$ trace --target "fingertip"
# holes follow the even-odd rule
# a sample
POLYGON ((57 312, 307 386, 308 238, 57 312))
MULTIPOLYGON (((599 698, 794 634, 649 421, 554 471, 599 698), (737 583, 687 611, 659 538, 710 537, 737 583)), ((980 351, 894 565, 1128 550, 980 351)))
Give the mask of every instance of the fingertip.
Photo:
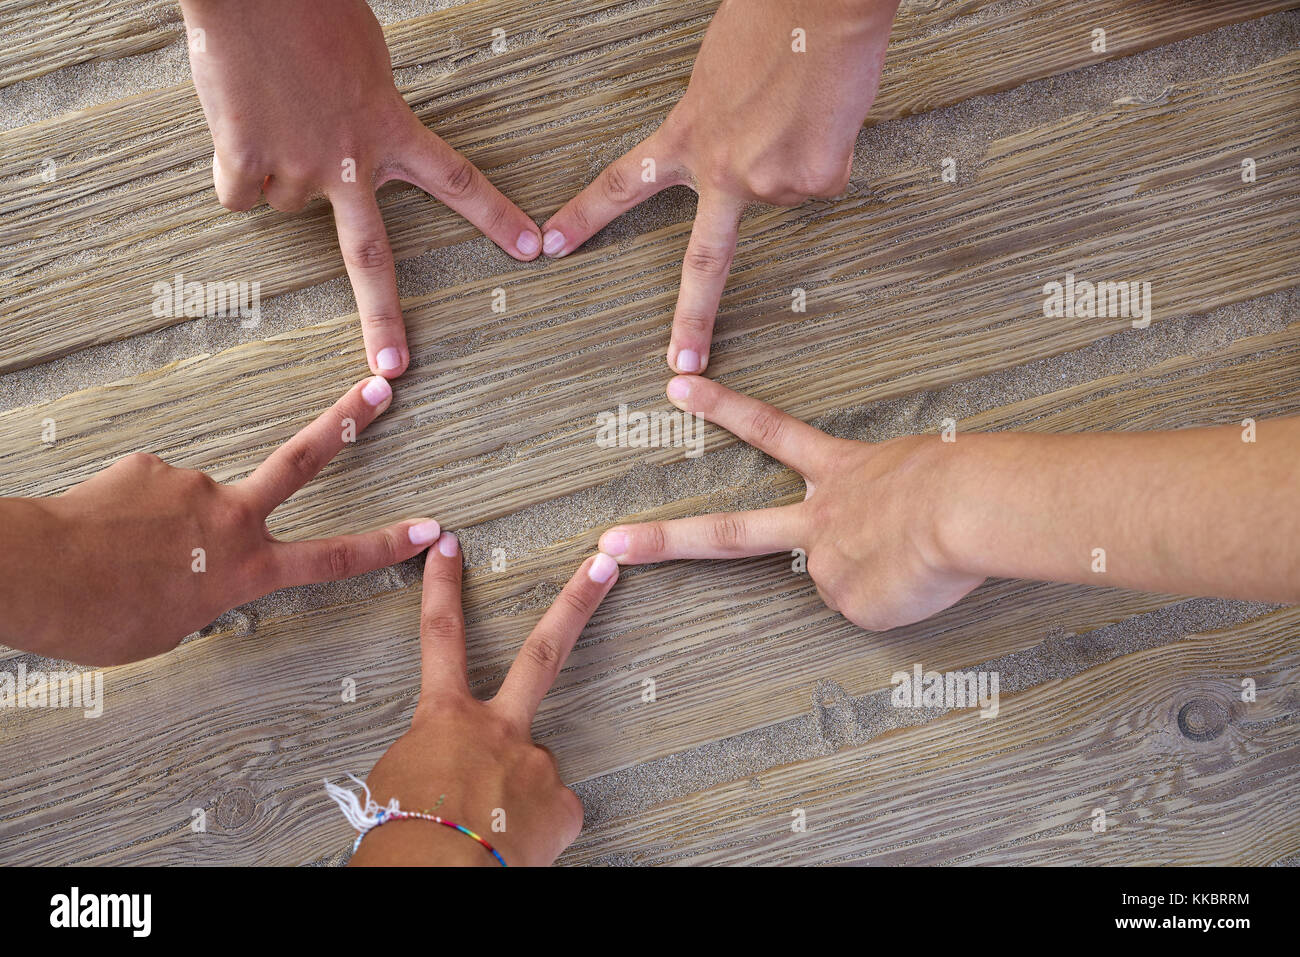
POLYGON ((705 356, 693 349, 679 349, 669 362, 671 368, 679 374, 692 375, 702 373, 706 360, 705 356))
POLYGON ((694 387, 694 383, 697 377, 693 375, 678 375, 669 381, 666 388, 666 395, 669 400, 679 407, 685 409, 694 387))
POLYGON ((627 529, 623 527, 617 526, 604 532, 598 541, 599 552, 617 560, 625 559, 629 551, 630 538, 627 529))
POLYGON ((408 528, 408 539, 412 544, 423 548, 438 540, 441 534, 440 524, 434 520, 420 520, 408 528))
POLYGON ((564 254, 568 241, 564 233, 554 228, 549 228, 545 233, 542 240, 542 250, 548 257, 560 257, 564 254))
POLYGON ((386 378, 377 375, 366 379, 361 391, 362 398, 371 406, 382 412, 390 404, 393 393, 391 385, 386 378))
POLYGON ((448 532, 443 532, 438 538, 436 546, 440 555, 447 558, 453 558, 459 556, 459 544, 457 536, 448 532))
POLYGON ((376 354, 371 369, 379 376, 389 379, 396 378, 405 371, 409 357, 405 349, 393 346, 380 349, 376 354))
POLYGON ((587 571, 589 579, 598 584, 603 585, 612 583, 617 577, 619 570, 619 566, 616 560, 602 551, 596 554, 591 561, 587 571))
POLYGON ((513 255, 526 261, 534 259, 540 254, 542 246, 541 232, 534 227, 520 232, 515 243, 515 250, 513 255))

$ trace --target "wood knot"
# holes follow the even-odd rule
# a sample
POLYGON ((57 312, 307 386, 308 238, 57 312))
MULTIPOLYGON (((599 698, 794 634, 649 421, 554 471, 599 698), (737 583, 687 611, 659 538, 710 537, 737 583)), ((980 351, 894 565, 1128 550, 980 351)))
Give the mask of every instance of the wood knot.
POLYGON ((1182 734, 1190 740, 1200 742, 1209 741, 1218 737, 1227 726, 1229 717, 1227 710, 1222 704, 1210 697, 1200 696, 1187 702, 1180 710, 1177 717, 1178 726, 1182 734))
POLYGON ((253 794, 247 787, 236 787, 223 794, 218 800, 216 808, 217 822, 222 829, 229 831, 238 829, 251 820, 255 805, 253 794))

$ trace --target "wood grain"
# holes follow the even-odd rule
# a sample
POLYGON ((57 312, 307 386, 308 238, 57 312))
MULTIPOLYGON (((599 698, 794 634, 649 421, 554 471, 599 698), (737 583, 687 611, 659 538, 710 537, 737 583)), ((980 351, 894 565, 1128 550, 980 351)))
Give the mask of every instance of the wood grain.
MULTIPOLYGON (((1300 248, 1299 102, 1291 94, 1300 75, 1300 53, 1243 74, 1173 92, 1159 103, 1081 116, 992 144, 976 183, 954 195, 928 171, 902 170, 867 197, 852 197, 819 211, 771 211, 752 220, 719 324, 711 373, 737 390, 772 399, 803 418, 910 393, 1082 347, 1130 325, 1126 319, 1043 318, 1041 284, 1066 273, 1150 280, 1156 321, 1289 287, 1300 248), (1268 173, 1253 185, 1241 183, 1236 158, 1247 148, 1268 173), (787 311, 790 288, 811 289, 806 315, 787 311), (766 343, 780 343, 779 363, 766 343), (779 247, 779 260, 758 253, 779 247)), ((357 525, 379 525, 399 514, 435 514, 450 527, 468 526, 614 479, 641 465, 680 458, 678 449, 627 450, 594 448, 595 416, 624 402, 635 408, 664 406, 662 354, 687 226, 675 224, 622 245, 578 255, 522 277, 498 276, 413 300, 406 308, 413 366, 398 384, 395 405, 346 456, 330 466, 331 493, 299 496, 275 514, 273 527, 292 537, 336 528, 341 500, 357 525), (509 293, 505 317, 490 312, 491 290, 499 286, 509 293), (400 460, 396 473, 378 467, 400 460)), ((354 317, 342 318, 208 357, 197 356, 127 381, 0 415, 0 487, 8 494, 46 494, 63 489, 123 454, 145 450, 228 479, 244 474, 365 372, 354 317), (55 419, 61 439, 51 448, 39 444, 44 418, 55 419)))
POLYGON ((173 0, 136 0, 130 3, 119 0, 0 0, 0 36, 5 40, 0 49, 0 88, 84 62, 130 56, 159 48, 181 36, 184 30, 178 3, 173 0))
MULTIPOLYGON (((892 431, 938 429, 946 387, 1087 348, 1128 329, 1127 319, 1048 319, 1041 314, 1042 283, 1065 275, 1151 281, 1157 325, 1293 286, 1300 234, 1300 54, 1035 126, 990 143, 951 186, 928 168, 897 168, 837 201, 748 217, 718 331, 711 376, 853 435, 905 400, 892 431), (810 291, 806 315, 788 311, 793 287, 810 291), (1258 182, 1241 183, 1240 157, 1257 159, 1258 182)), ((680 803, 606 821, 579 839, 566 862, 975 862, 1269 863, 1300 851, 1294 734, 1296 610, 1142 652, 1007 696, 994 722, 954 713, 840 752, 703 790, 680 803), (1175 722, 1186 703, 1219 703, 1233 720, 1214 741, 1189 742, 1175 722), (1258 677, 1260 702, 1239 708, 1224 695, 1243 673, 1258 677), (789 807, 808 809, 810 833, 789 834, 789 807), (1113 821, 1105 836, 1088 828, 1099 801, 1113 821)), ((663 353, 689 223, 676 223, 536 269, 501 258, 497 273, 405 303, 414 361, 388 413, 271 521, 288 538, 352 530, 427 513, 476 541, 465 585, 472 687, 490 695, 531 626, 608 524, 797 500, 803 484, 713 427, 702 460, 683 460, 681 450, 598 449, 594 416, 619 406, 665 407, 663 353), (517 531, 506 572, 492 572, 483 548, 503 524, 517 531), (509 293, 505 316, 488 308, 496 287, 509 293)), ((0 859, 7 863, 305 863, 345 848, 350 836, 319 780, 367 770, 408 721, 417 688, 418 585, 309 611, 276 604, 247 627, 219 627, 163 658, 107 671, 105 715, 0 709, 6 785, 0 792, 0 859), (190 831, 193 809, 207 810, 208 832, 190 831), (343 679, 357 681, 357 701, 341 700, 343 679)), ((1168 607, 1179 598, 1072 586, 992 580, 950 611, 884 635, 866 635, 826 609, 785 555, 743 562, 680 563, 627 571, 573 653, 534 728, 575 783, 808 715, 818 688, 862 696, 883 690, 901 661, 960 669, 1168 607), (640 701, 645 677, 656 679, 657 704, 640 701)), ((225 215, 209 194, 206 138, 191 91, 146 93, 0 135, 1 372, 158 327, 145 295, 153 280, 175 274, 262 277, 265 293, 306 287, 341 272, 326 213, 225 215), (30 171, 43 156, 60 156, 60 179, 38 186, 30 171)), ((412 104, 529 209, 550 210, 600 168, 606 146, 651 127, 679 96, 714 3, 484 0, 388 27, 398 79, 412 104), (488 21, 511 37, 507 57, 482 50, 488 21)), ((228 480, 244 474, 365 371, 354 314, 0 414, 0 495, 54 495, 129 451, 146 450, 228 480), (40 442, 47 418, 59 428, 55 445, 40 442)), ((960 3, 905 6, 873 121, 902 117, 1099 61, 1086 44, 1093 25, 1106 24, 1111 59, 1297 3, 960 3)), ((959 417, 959 430, 1158 429, 1300 413, 1300 321, 1280 329, 1116 368, 959 417)), ((80 27, 61 18, 66 4, 0 0, 0 17, 39 8, 51 13, 39 54, 0 52, 0 83, 24 70, 138 52, 154 41, 130 25, 142 3, 93 3, 80 27)), ((433 203, 407 191, 384 198, 399 257, 466 241, 474 234, 433 203)))
MULTIPOLYGON (((9 862, 301 863, 322 854, 321 840, 344 842, 343 828, 318 791, 320 777, 369 767, 408 720, 417 689, 418 587, 356 603, 262 622, 250 638, 219 633, 188 643, 168 657, 108 671, 106 716, 90 721, 71 711, 0 713, 0 733, 13 747, 8 787, 0 800, 0 843, 9 862), (222 805, 248 811, 200 836, 188 830, 190 809, 201 806, 220 821, 222 805), (345 676, 357 681, 357 703, 340 700, 345 676), (93 817, 101 822, 92 841, 73 824, 93 817)), ((539 715, 535 732, 559 757, 566 780, 577 781, 805 713, 813 687, 828 679, 853 696, 886 687, 901 658, 942 670, 969 666, 1036 644, 1050 627, 1081 633, 1160 607, 1171 598, 1072 586, 993 581, 958 606, 918 625, 868 637, 820 605, 804 576, 791 575, 786 557, 751 561, 665 565, 628 574, 596 616, 539 715), (660 698, 650 714, 640 700, 641 680, 654 677, 660 698)), ((1056 429, 1055 412, 1081 427, 1151 428, 1207 421, 1245 409, 1260 415, 1300 413, 1300 391, 1278 394, 1278 376, 1293 375, 1300 349, 1300 324, 1280 333, 1238 341, 1213 356, 1185 356, 992 410, 961 425, 1056 429)), ((513 561, 505 575, 482 565, 467 571, 466 592, 472 684, 480 695, 497 687, 519 643, 599 531, 597 527, 513 561)), ((718 489, 653 511, 660 518, 725 506, 736 490, 718 489)), ((787 472, 770 479, 769 494, 779 502, 799 493, 787 472)))
POLYGON ((892 732, 866 744, 707 790, 671 806, 583 833, 564 859, 570 864, 611 857, 634 863, 750 864, 862 862, 881 865, 962 863, 1264 865, 1300 851, 1300 747, 1293 732, 1300 717, 1300 651, 1294 642, 1300 609, 1289 609, 1234 627, 1131 654, 1066 679, 1001 697, 998 716, 982 720, 977 712, 954 710, 927 724, 892 732), (1194 711, 1213 718, 1199 733, 1218 732, 1204 742, 1188 735, 1178 718, 1194 711), (1257 701, 1241 701, 1243 676, 1256 680, 1257 701), (791 832, 792 809, 804 809, 807 832, 791 832), (1092 830, 1094 808, 1105 810, 1106 830, 1092 830))
MULTIPOLYGON (((141 95, 0 134, 0 179, 15 180, 0 199, 1 305, 8 319, 0 331, 0 371, 20 368, 83 348, 170 325, 180 319, 153 315, 151 285, 179 273, 201 279, 260 281, 265 296, 309 286, 342 273, 328 210, 319 202, 303 215, 287 216, 264 207, 250 214, 229 215, 216 204, 210 185, 210 143, 193 90, 186 86, 141 95), (46 157, 58 163, 58 180, 47 184, 37 175, 46 157)), ((427 123, 436 110, 438 131, 479 165, 504 192, 541 220, 599 170, 591 143, 608 143, 660 121, 681 93, 713 2, 668 0, 637 7, 600 0, 547 6, 541 14, 527 0, 487 0, 391 27, 388 34, 406 96, 427 123), (519 48, 496 58, 483 52, 487 23, 518 32, 519 48), (586 91, 557 98, 557 88, 586 91)), ((1024 6, 973 2, 913 7, 899 17, 873 122, 929 109, 1295 5, 1290 2, 1114 2, 1087 7, 1055 3, 1024 6), (1107 54, 1092 54, 1087 42, 1097 22, 1113 23, 1107 54), (1059 41, 1077 33, 1078 45, 1059 41)), ((400 259, 473 238, 474 229, 414 189, 386 189, 384 207, 394 251, 400 259)))

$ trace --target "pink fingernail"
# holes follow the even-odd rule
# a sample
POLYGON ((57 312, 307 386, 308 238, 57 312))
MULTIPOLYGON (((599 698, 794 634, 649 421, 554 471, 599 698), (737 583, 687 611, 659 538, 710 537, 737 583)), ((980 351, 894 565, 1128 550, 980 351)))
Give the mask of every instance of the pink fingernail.
POLYGON ((628 550, 628 537, 626 533, 621 531, 608 531, 601 537, 599 546, 602 553, 616 558, 626 554, 628 550))
POLYGON ((443 533, 438 540, 437 546, 439 553, 445 557, 451 558, 456 556, 458 552, 458 539, 453 533, 443 533))
POLYGON ((399 368, 401 364, 401 356, 399 350, 393 347, 388 347, 381 350, 376 357, 376 362, 377 366, 380 370, 389 371, 399 368))
POLYGON ((701 367, 699 354, 693 350, 686 349, 678 352, 676 360, 676 367, 680 372, 687 373, 698 373, 701 367))
POLYGON ((691 384, 689 379, 685 377, 677 377, 669 381, 666 391, 669 398, 680 401, 684 401, 689 397, 691 389, 691 384))
POLYGON ((589 578, 596 583, 603 584, 609 581, 618 570, 618 563, 608 555, 602 552, 597 554, 588 571, 589 578))
POLYGON ((517 250, 522 254, 526 256, 532 256, 539 250, 539 241, 537 236, 528 230, 520 233, 516 243, 517 250))
POLYGON ((439 523, 433 520, 428 520, 409 527, 408 535, 411 543, 417 545, 424 545, 432 542, 439 537, 441 531, 439 523))
POLYGON ((362 390, 362 395, 366 402, 376 408, 392 397, 392 387, 386 379, 377 376, 369 379, 362 390))
POLYGON ((546 232, 543 238, 543 251, 548 255, 554 255, 564 248, 566 241, 565 237, 560 231, 552 229, 546 232))

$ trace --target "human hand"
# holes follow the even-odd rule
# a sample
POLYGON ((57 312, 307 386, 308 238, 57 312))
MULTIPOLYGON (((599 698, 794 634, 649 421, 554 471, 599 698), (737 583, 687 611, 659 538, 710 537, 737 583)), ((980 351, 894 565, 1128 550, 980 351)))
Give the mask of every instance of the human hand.
MULTIPOLYGON (((381 807, 396 796, 406 812, 438 808, 436 813, 485 837, 510 865, 547 866, 578 836, 583 818, 580 799, 561 782, 552 754, 532 741, 530 729, 535 713, 588 621, 617 579, 618 567, 607 555, 595 555, 582 564, 524 643, 497 694, 489 701, 475 700, 468 687, 464 621, 461 600, 461 555, 456 537, 445 532, 426 556, 421 617, 422 689, 410 730, 395 742, 371 771, 367 785, 381 807), (503 822, 505 830, 492 830, 495 821, 503 822)), ((427 821, 397 819, 369 832, 351 861, 355 864, 445 864, 496 865, 494 860, 476 841, 427 821)))
POLYGON ((540 254, 540 232, 533 221, 505 197, 467 159, 419 122, 396 89, 382 29, 364 0, 182 0, 188 30, 203 30, 201 44, 191 39, 190 59, 194 82, 214 139, 214 179, 219 202, 233 211, 256 206, 261 192, 275 209, 294 213, 321 194, 332 204, 343 259, 356 297, 370 370, 391 379, 401 374, 410 363, 393 257, 374 190, 395 178, 418 186, 463 216, 514 258, 527 262, 540 254))
POLYGON ((849 180, 855 140, 876 94, 896 0, 723 0, 703 40, 687 91, 658 130, 611 165, 544 224, 543 250, 550 256, 567 255, 618 216, 669 186, 687 185, 699 194, 698 207, 684 259, 667 360, 678 373, 701 373, 707 365, 715 317, 735 252, 740 214, 751 201, 793 207, 811 196, 828 197, 842 193, 849 180), (795 52, 797 30, 803 30, 807 52, 795 52))
POLYGON ((715 423, 799 472, 807 484, 804 502, 742 513, 724 513, 673 520, 616 526, 602 535, 599 548, 625 565, 684 558, 732 559, 803 548, 807 557, 807 569, 825 603, 861 627, 880 631, 921 620, 961 599, 984 579, 954 567, 939 528, 940 516, 949 511, 941 469, 935 464, 940 444, 938 438, 912 436, 874 444, 834 438, 766 404, 697 376, 678 376, 669 382, 668 397, 677 407, 715 423))
MULTIPOLYGON (((311 480, 350 440, 390 405, 392 393, 387 381, 376 376, 356 385, 336 404, 274 452, 248 477, 232 484, 218 484, 202 472, 171 467, 156 456, 141 453, 128 456, 60 496, 44 499, 6 499, 0 504, 27 561, 5 573, 3 640, 15 647, 84 664, 113 665, 161 654, 229 609, 283 587, 342 579, 410 559, 440 535, 437 521, 406 521, 367 533, 291 543, 275 540, 264 523, 271 511, 311 480)), ((20 554, 6 541, 6 553, 20 554)))

